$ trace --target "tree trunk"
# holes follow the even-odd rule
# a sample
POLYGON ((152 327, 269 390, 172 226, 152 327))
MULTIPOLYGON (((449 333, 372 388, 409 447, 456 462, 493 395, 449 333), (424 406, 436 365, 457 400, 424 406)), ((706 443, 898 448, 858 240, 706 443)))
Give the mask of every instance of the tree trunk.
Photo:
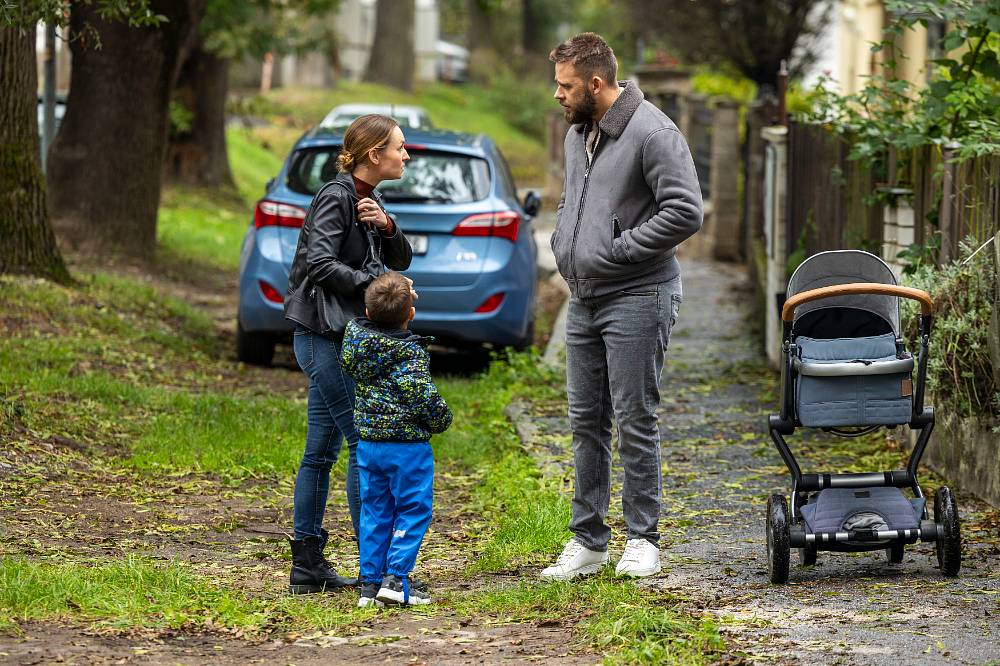
POLYGON ((467 47, 471 52, 479 49, 485 49, 494 50, 491 23, 492 13, 488 8, 485 0, 468 0, 467 6, 468 10, 468 19, 467 47))
POLYGON ((524 53, 530 55, 547 55, 546 46, 544 39, 545 28, 538 5, 538 0, 522 0, 522 48, 524 53))
POLYGON ((49 172, 50 201, 56 232, 75 248, 100 253, 110 252, 143 259, 151 258, 155 248, 157 214, 167 133, 168 109, 172 88, 177 76, 182 51, 204 8, 205 0, 153 0, 150 10, 168 19, 155 28, 134 28, 123 22, 102 20, 98 4, 72 3, 70 23, 73 33, 83 36, 71 43, 73 62, 66 114, 50 153, 49 172), (100 34, 101 48, 96 49, 84 28, 89 24, 100 34))
POLYGON ((205 49, 202 39, 198 37, 182 65, 173 99, 193 113, 190 127, 183 131, 176 131, 169 136, 163 177, 169 182, 178 182, 207 187, 230 187, 234 185, 229 162, 225 134, 225 105, 228 86, 229 59, 219 57, 205 49))
POLYGON ((365 80, 384 84, 407 91, 412 90, 415 58, 414 43, 415 0, 378 0, 377 4, 375 33, 365 80))
POLYGON ((64 282, 69 282, 69 275, 58 248, 50 225, 46 201, 45 179, 40 167, 40 145, 37 118, 37 75, 35 55, 35 31, 33 26, 22 31, 15 28, 0 27, 0 111, 0 274, 29 274, 64 282))

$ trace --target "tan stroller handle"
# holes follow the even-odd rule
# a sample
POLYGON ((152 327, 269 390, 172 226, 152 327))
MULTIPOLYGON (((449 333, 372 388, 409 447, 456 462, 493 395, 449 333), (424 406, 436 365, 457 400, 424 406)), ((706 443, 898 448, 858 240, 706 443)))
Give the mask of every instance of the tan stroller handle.
POLYGON ((925 291, 913 288, 879 283, 849 283, 819 288, 799 293, 787 299, 782 307, 782 321, 791 322, 794 317, 794 311, 799 306, 815 300, 837 296, 868 294, 894 296, 912 299, 920 302, 922 316, 931 316, 934 311, 934 304, 929 294, 925 291))

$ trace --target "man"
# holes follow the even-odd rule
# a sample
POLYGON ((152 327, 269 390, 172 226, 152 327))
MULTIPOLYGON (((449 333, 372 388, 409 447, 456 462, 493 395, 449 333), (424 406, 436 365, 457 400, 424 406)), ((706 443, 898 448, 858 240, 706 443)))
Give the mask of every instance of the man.
POLYGON ((659 398, 658 384, 668 341, 681 299, 680 269, 674 248, 697 231, 702 223, 702 195, 688 145, 673 122, 645 98, 634 82, 616 82, 617 64, 612 49, 595 33, 580 33, 560 45, 549 55, 555 64, 556 98, 572 126, 565 137, 565 183, 551 243, 556 262, 571 291, 567 323, 567 384, 575 469, 575 488, 570 526, 573 535, 555 564, 541 571, 543 579, 564 580, 599 571, 610 561, 607 550, 612 531, 605 522, 610 500, 612 417, 617 421, 624 478, 622 501, 628 541, 616 568, 617 575, 650 576, 660 571, 658 540, 661 482, 657 409, 659 398))

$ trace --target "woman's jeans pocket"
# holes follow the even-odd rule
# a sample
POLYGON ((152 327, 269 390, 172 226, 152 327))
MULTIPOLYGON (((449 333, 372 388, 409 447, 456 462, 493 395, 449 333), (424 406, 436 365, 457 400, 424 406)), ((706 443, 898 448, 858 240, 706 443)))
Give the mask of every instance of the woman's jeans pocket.
POLYGON ((296 360, 301 370, 306 371, 311 367, 315 360, 314 347, 314 333, 302 327, 296 327, 293 336, 293 349, 296 360))

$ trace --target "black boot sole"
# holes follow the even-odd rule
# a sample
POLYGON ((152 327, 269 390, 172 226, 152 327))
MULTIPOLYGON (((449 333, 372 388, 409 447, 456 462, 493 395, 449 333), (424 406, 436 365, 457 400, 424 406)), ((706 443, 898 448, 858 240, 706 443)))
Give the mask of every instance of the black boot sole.
POLYGON ((322 585, 289 585, 289 594, 295 595, 321 593, 327 589, 322 585))

